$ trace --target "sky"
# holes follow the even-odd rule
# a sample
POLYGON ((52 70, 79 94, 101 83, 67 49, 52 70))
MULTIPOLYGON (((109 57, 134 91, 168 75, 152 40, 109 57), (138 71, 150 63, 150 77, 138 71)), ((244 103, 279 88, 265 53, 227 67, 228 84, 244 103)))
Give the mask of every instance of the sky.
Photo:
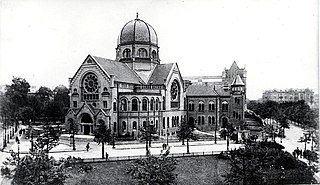
POLYGON ((317 0, 197 0, 134 0, 67 0, 0 0, 0 85, 10 84, 13 76, 25 78, 32 86, 46 86, 52 88, 61 84, 68 87, 68 78, 73 76, 88 54, 115 60, 116 55, 115 50, 119 33, 125 24, 136 17, 136 12, 140 13, 139 18, 150 24, 157 32, 160 49, 159 55, 162 63, 170 63, 177 62, 182 76, 200 76, 205 75, 212 76, 221 75, 224 68, 229 68, 235 60, 240 68, 246 67, 247 73, 247 98, 252 99, 261 98, 264 90, 272 89, 301 88, 311 88, 318 94, 318 73, 319 69, 318 60, 319 49, 318 10, 319 5, 317 0))

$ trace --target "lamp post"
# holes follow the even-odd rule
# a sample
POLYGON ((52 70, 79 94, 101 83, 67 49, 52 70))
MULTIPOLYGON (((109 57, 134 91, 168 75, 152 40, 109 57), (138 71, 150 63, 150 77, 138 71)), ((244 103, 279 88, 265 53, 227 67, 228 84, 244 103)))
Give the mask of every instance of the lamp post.
POLYGON ((168 138, 169 132, 167 127, 167 134, 166 132, 167 140, 167 148, 169 146, 168 143, 168 138))
POLYGON ((114 150, 115 146, 115 133, 113 133, 112 138, 112 147, 114 150))
POLYGON ((75 128, 73 124, 73 135, 72 140, 73 138, 73 144, 72 142, 73 146, 73 150, 75 151, 76 150, 75 143, 75 128))

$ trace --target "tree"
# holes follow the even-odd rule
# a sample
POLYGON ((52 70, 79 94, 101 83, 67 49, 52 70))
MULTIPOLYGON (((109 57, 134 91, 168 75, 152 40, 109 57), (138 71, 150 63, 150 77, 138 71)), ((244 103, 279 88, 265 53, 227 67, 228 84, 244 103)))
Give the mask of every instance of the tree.
POLYGON ((107 129, 106 125, 104 124, 100 125, 95 131, 94 129, 94 141, 98 143, 99 145, 101 142, 102 146, 102 158, 104 158, 104 144, 106 143, 110 143, 112 140, 111 129, 107 129))
POLYGON ((53 93, 51 89, 47 87, 42 86, 38 89, 37 94, 37 95, 40 99, 42 103, 46 103, 50 101, 53 96, 53 93))
POLYGON ((187 153, 189 153, 189 141, 190 139, 194 140, 198 140, 198 137, 193 133, 194 129, 194 128, 190 122, 187 123, 185 120, 182 120, 177 132, 177 135, 178 139, 183 141, 186 140, 187 142, 187 153))
POLYGON ((132 178, 137 179, 139 184, 150 184, 154 185, 171 184, 175 184, 177 175, 174 172, 175 169, 177 164, 175 159, 172 157, 166 157, 162 156, 160 157, 150 156, 144 159, 138 159, 132 162, 126 172, 132 176, 132 178))
POLYGON ((5 167, 1 167, 1 174, 7 177, 12 178, 12 184, 21 185, 27 184, 34 185, 62 185, 67 176, 65 171, 66 167, 65 162, 71 163, 70 161, 62 160, 57 161, 52 157, 49 158, 48 151, 54 147, 57 143, 55 139, 50 138, 49 135, 54 135, 51 130, 49 126, 45 133, 47 133, 48 137, 45 135, 37 139, 34 146, 34 150, 30 151, 30 153, 20 158, 19 153, 11 152, 11 158, 7 158, 7 161, 4 162, 5 167))
POLYGON ((248 185, 255 184, 281 184, 312 183, 316 182, 313 176, 314 172, 315 172, 314 168, 307 165, 303 162, 293 157, 290 153, 282 151, 280 146, 272 143, 262 142, 260 143, 255 143, 251 145, 247 145, 243 148, 236 149, 230 152, 230 163, 231 167, 230 171, 226 176, 225 180, 227 184, 244 184, 248 185))
POLYGON ((62 102, 54 101, 50 101, 45 107, 44 115, 48 120, 49 121, 56 123, 57 120, 62 121, 64 117, 65 113, 64 114, 63 106, 62 102))
POLYGON ((16 128, 18 121, 19 117, 18 116, 19 112, 22 107, 27 106, 28 100, 28 94, 30 86, 28 82, 24 79, 20 77, 13 77, 11 85, 6 85, 6 89, 5 96, 8 101, 6 101, 6 110, 7 114, 6 114, 10 120, 14 120, 15 124, 16 122, 16 128))

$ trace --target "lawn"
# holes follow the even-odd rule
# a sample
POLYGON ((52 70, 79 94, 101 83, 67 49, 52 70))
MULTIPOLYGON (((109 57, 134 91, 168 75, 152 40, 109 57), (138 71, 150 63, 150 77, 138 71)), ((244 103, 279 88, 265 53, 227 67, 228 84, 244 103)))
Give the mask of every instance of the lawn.
MULTIPOLYGON (((189 184, 202 184, 219 185, 223 184, 224 179, 221 175, 225 174, 229 167, 226 161, 217 158, 217 156, 202 156, 198 157, 191 157, 177 158, 177 167, 175 171, 177 175, 177 180, 178 184, 188 185, 189 184)), ((97 163, 92 164, 93 168, 92 172, 87 173, 83 173, 79 172, 75 169, 70 169, 70 178, 67 179, 65 184, 70 185, 86 185, 123 184, 137 184, 136 180, 132 179, 130 175, 126 174, 126 170, 130 163, 131 162, 125 161, 123 162, 119 162, 97 163)))

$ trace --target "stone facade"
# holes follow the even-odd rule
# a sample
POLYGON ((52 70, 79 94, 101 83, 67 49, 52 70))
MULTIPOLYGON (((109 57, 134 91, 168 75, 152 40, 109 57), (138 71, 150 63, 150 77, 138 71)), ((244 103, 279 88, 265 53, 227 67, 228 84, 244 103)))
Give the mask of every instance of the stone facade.
POLYGON ((242 120, 244 115, 243 112, 245 103, 245 70, 238 68, 235 62, 229 70, 225 70, 221 78, 221 82, 210 87, 212 91, 208 94, 190 94, 186 93, 186 89, 191 90, 195 84, 186 84, 183 80, 177 63, 160 64, 158 40, 155 30, 147 23, 137 18, 125 24, 119 35, 116 50, 116 60, 112 60, 90 55, 88 55, 72 78, 69 79, 70 85, 70 108, 66 116, 65 121, 68 129, 72 125, 76 125, 79 134, 91 135, 96 128, 102 124, 106 124, 117 137, 126 136, 134 138, 138 138, 140 133, 139 129, 149 126, 154 127, 159 136, 175 136, 179 125, 182 120, 193 119, 199 129, 207 131, 214 129, 216 124, 224 126, 230 122, 238 122, 242 120), (186 102, 194 101, 195 111, 188 110, 186 102), (203 110, 198 108, 199 102, 203 102, 203 110), (205 120, 200 124, 198 118, 205 120))

